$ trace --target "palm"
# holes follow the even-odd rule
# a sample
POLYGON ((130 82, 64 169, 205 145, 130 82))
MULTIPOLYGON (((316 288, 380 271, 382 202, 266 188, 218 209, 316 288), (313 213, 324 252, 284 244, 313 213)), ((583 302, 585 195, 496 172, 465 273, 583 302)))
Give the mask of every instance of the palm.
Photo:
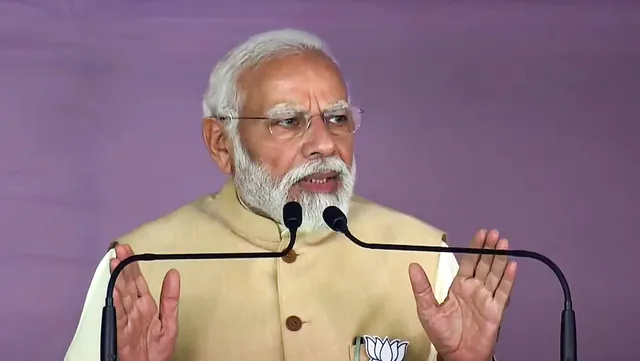
MULTIPOLYGON (((418 308, 418 316, 428 336, 438 351, 441 358, 447 361, 490 360, 497 337, 498 331, 515 276, 515 263, 508 263, 506 257, 481 256, 469 255, 460 263, 460 269, 451 286, 447 297, 443 303, 437 304, 423 269, 416 265, 411 266, 410 273, 418 308)), ((480 247, 506 249, 508 245, 506 239, 498 241, 497 233, 488 234, 479 231, 472 243, 472 247, 480 247)))
POLYGON ((496 338, 501 316, 501 311, 498 305, 493 299, 493 295, 484 288, 481 282, 474 279, 462 279, 458 277, 453 282, 448 298, 441 306, 443 312, 425 320, 425 330, 434 344, 439 345, 438 350, 441 354, 453 353, 458 350, 468 350, 464 353, 477 354, 483 350, 491 349, 496 338))
POLYGON ((157 360, 168 360, 171 356, 166 348, 161 346, 167 341, 161 342, 166 338, 166 334, 163 335, 162 325, 159 319, 158 311, 155 302, 151 296, 145 296, 137 299, 130 314, 126 316, 127 318, 126 323, 123 328, 118 334, 119 356, 121 360, 137 360, 142 359, 157 360))
MULTIPOLYGON (((124 269, 116 284, 116 288, 114 293, 117 318, 117 340, 119 361, 166 361, 171 360, 175 349, 175 341, 177 337, 177 306, 179 291, 179 274, 175 271, 168 272, 163 283, 159 309, 147 286, 146 282, 137 265, 131 264, 124 269)), ((128 245, 121 248, 116 248, 117 259, 112 260, 112 269, 123 259, 133 254, 128 245)))

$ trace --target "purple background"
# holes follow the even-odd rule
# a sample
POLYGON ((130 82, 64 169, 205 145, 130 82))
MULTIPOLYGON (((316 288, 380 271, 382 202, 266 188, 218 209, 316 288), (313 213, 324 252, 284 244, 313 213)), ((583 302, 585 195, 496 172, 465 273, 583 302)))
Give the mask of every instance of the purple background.
MULTIPOLYGON (((0 350, 4 361, 60 361, 75 330, 84 296, 95 267, 111 239, 221 186, 224 179, 210 161, 200 140, 201 98, 212 65, 227 49, 255 32, 284 27, 296 27, 315 32, 332 44, 352 85, 355 102, 366 110, 365 123, 356 137, 359 166, 358 193, 417 216, 449 232, 451 245, 466 245, 476 228, 497 227, 510 238, 513 247, 545 252, 561 266, 569 279, 578 319, 580 360, 638 360, 638 315, 637 265, 640 205, 640 124, 640 7, 630 2, 603 0, 599 2, 451 1, 418 5, 419 1, 254 1, 234 1, 220 7, 217 1, 0 0, 0 229, 3 249, 0 255, 0 350), (605 246, 623 250, 606 253, 605 246)), ((536 261, 521 261, 518 284, 502 331, 497 354, 502 361, 558 360, 562 292, 552 272, 536 261)))

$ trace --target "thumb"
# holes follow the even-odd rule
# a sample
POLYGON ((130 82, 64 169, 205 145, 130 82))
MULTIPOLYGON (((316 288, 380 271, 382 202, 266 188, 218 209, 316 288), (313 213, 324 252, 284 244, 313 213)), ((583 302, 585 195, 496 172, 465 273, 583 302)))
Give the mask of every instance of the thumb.
POLYGON ((177 331, 178 315, 178 307, 180 291, 180 276, 177 270, 172 269, 165 275, 160 296, 159 313, 159 317, 164 329, 166 329, 172 332, 177 331))
POLYGON ((418 311, 418 315, 420 319, 426 321, 424 318, 429 318, 437 315, 440 311, 439 304, 436 299, 430 282, 423 268, 419 264, 412 263, 409 267, 409 275, 418 311))

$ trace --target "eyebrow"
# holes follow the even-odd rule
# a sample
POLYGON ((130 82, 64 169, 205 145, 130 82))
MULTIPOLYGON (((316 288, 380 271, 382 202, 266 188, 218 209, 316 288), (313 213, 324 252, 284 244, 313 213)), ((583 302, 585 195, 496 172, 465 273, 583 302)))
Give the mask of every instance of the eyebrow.
MULTIPOLYGON (((281 103, 277 104, 271 108, 265 113, 267 117, 275 117, 288 116, 297 113, 306 112, 305 107, 294 105, 287 103, 281 103)), ((344 110, 348 108, 349 106, 348 102, 344 100, 339 100, 322 109, 324 113, 328 112, 332 112, 344 110)))
POLYGON ((283 116, 287 116, 293 114, 305 111, 301 107, 295 106, 291 104, 285 103, 277 104, 268 110, 265 114, 266 116, 271 118, 283 116))
POLYGON ((348 108, 349 106, 348 102, 344 100, 340 100, 331 104, 323 110, 325 111, 323 112, 332 112, 344 110, 348 108))

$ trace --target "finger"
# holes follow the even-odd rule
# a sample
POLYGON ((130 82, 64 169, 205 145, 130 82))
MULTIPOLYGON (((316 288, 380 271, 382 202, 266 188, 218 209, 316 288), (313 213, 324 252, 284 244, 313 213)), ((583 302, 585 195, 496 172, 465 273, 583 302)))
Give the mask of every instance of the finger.
MULTIPOLYGON (((138 296, 144 296, 150 293, 148 285, 140 269, 138 262, 134 262, 128 266, 130 275, 135 283, 136 288, 138 296)), ((125 245, 128 254, 133 255, 135 254, 130 246, 131 245, 125 245)))
POLYGON ((167 333, 172 334, 177 331, 180 290, 180 276, 177 270, 171 269, 164 277, 160 298, 159 317, 163 328, 167 333))
MULTIPOLYGON (((134 275, 132 273, 132 268, 133 264, 128 264, 122 271, 120 277, 124 278, 124 286, 125 288, 120 291, 126 292, 128 297, 134 302, 139 296, 135 281, 134 275)), ((116 256, 121 262, 127 258, 133 255, 131 248, 127 245, 117 245, 116 248, 116 256)))
MULTIPOLYGON (((479 259, 479 255, 471 254, 467 254, 462 257, 459 268, 458 275, 465 278, 472 278, 474 275, 474 271, 479 259)), ((483 248, 487 234, 486 230, 482 229, 477 232, 476 233, 471 243, 470 248, 483 248)))
MULTIPOLYGON (((127 289, 126 281, 121 272, 116 279, 116 282, 114 292, 114 299, 117 290, 123 309, 123 311, 128 314, 132 311, 134 299, 131 298, 127 289)), ((113 271, 120 262, 120 259, 111 259, 110 264, 111 271, 113 271)))
POLYGON ((127 313, 123 305, 121 295, 116 288, 114 291, 114 304, 116 312, 116 326, 118 331, 118 335, 123 332, 127 324, 127 313))
MULTIPOLYGON (((507 266, 508 260, 508 256, 502 255, 494 257, 493 264, 491 265, 491 269, 485 280, 485 287, 493 296, 501 281, 507 266)), ((498 241, 496 249, 503 250, 508 250, 508 239, 502 239, 498 241)))
POLYGON ((503 308, 507 306, 514 284, 516 275, 517 265, 516 261, 509 261, 507 265, 503 276, 497 289, 495 293, 494 298, 498 303, 503 308))
POLYGON ((436 316, 440 311, 440 306, 436 299, 430 282, 423 268, 419 264, 412 263, 409 268, 409 275, 412 288, 415 299, 418 312, 418 316, 424 325, 431 317, 436 316))
MULTIPOLYGON (((474 278, 484 282, 491 270, 494 259, 494 255, 483 254, 480 258, 476 266, 474 274, 474 278)), ((499 233, 497 230, 493 230, 488 233, 483 249, 495 249, 497 245, 499 238, 499 233)))
POLYGON ((117 339, 117 343, 118 347, 125 347, 130 346, 131 340, 131 336, 130 335, 131 331, 130 320, 123 306, 121 293, 116 289, 114 292, 114 305, 116 309, 116 321, 117 339))

